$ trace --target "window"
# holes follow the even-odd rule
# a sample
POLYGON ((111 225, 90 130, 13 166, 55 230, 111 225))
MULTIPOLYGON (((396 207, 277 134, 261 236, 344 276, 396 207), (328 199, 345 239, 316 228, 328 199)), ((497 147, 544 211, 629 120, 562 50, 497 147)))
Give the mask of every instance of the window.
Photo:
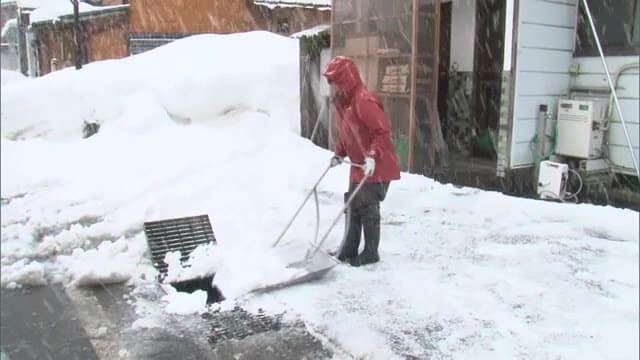
MULTIPOLYGON (((640 0, 587 0, 604 54, 608 56, 621 56, 640 55, 640 0)), ((578 20, 575 56, 599 56, 596 43, 592 33, 588 17, 581 1, 579 1, 580 6, 578 20)))

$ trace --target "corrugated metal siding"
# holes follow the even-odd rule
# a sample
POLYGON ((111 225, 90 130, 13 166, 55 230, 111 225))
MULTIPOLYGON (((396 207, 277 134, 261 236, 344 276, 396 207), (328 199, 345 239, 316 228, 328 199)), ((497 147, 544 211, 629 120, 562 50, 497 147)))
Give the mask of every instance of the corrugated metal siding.
POLYGON ((515 72, 515 87, 514 112, 510 168, 516 168, 534 165, 534 159, 530 143, 535 134, 538 109, 539 104, 547 104, 554 114, 558 99, 569 95, 570 76, 569 72, 575 40, 578 7, 577 0, 520 0, 517 18, 517 50, 515 72))
POLYGON ((129 55, 134 55, 148 51, 160 46, 165 45, 175 40, 194 35, 187 33, 182 33, 178 34, 174 33, 128 33, 129 55))
MULTIPOLYGON (((640 159, 640 72, 637 67, 624 72, 620 77, 616 91, 618 96, 622 112, 636 155, 636 159, 640 159)), ((614 117, 607 138, 608 142, 609 158, 615 171, 634 174, 632 159, 622 125, 614 105, 612 103, 614 117)), ((587 58, 577 58, 573 61, 579 65, 579 74, 575 79, 575 86, 581 88, 587 87, 608 88, 608 83, 601 60, 597 57, 589 57, 587 58)), ((606 57, 607 64, 613 80, 623 65, 637 63, 639 58, 632 56, 626 57, 606 57)))

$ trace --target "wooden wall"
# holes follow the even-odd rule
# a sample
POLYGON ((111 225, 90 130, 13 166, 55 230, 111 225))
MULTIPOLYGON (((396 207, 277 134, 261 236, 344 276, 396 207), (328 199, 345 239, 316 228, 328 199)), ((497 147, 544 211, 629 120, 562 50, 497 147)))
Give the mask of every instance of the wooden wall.
MULTIPOLYGON (((128 55, 127 43, 128 19, 126 13, 121 13, 94 19, 82 20, 83 27, 85 63, 102 60, 122 58, 128 55)), ((75 52, 73 38, 73 23, 57 23, 38 26, 37 30, 39 42, 38 50, 39 76, 51 72, 51 59, 55 57, 58 61, 58 69, 75 66, 74 56, 75 52)))
POLYGON ((130 32, 137 33, 225 33, 265 29, 267 25, 255 9, 250 8, 245 0, 226 0, 222 1, 210 0, 130 0, 130 32))
POLYGON ((119 14, 87 23, 85 30, 87 40, 86 44, 87 50, 87 58, 89 62, 110 59, 122 58, 128 56, 127 36, 128 28, 128 18, 126 14, 119 14))

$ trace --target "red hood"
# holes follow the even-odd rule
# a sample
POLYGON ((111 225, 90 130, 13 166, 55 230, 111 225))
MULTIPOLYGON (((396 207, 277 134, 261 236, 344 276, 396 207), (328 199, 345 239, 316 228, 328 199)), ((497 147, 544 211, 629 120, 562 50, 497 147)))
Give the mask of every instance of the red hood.
POLYGON ((342 91, 348 98, 351 98, 356 89, 364 84, 361 79, 356 65, 351 59, 343 56, 337 56, 331 60, 325 68, 323 74, 329 82, 333 82, 341 92, 342 91))

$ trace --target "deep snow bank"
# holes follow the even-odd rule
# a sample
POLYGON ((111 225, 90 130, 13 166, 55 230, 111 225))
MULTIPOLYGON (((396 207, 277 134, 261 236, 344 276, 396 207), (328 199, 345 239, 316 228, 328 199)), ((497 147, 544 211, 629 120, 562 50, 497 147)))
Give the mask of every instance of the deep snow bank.
POLYGON ((181 123, 205 123, 223 115, 239 111, 258 111, 295 131, 299 128, 298 41, 266 32, 250 32, 224 35, 199 35, 180 40, 142 54, 123 59, 97 62, 87 65, 80 71, 70 68, 58 71, 3 91, 1 102, 1 130, 3 138, 22 139, 38 137, 60 140, 81 139, 83 121, 101 123, 106 129, 117 123, 137 123, 131 126, 146 128, 169 118, 181 123), (148 103, 143 115, 134 111, 138 102, 148 103))
POLYGON ((2 158, 2 285, 39 284, 52 280, 79 285, 95 282, 103 283, 152 278, 149 261, 143 256, 146 245, 141 231, 143 221, 209 213, 222 250, 237 254, 252 247, 257 255, 272 241, 311 181, 326 163, 328 154, 298 136, 298 41, 269 33, 254 32, 229 35, 207 35, 188 38, 131 58, 90 64, 80 71, 69 69, 3 89, 1 154, 2 158), (98 134, 88 139, 81 139, 82 121, 100 121, 101 128, 98 134), (264 213, 270 205, 273 211, 264 213))
POLYGON ((5 87, 9 85, 20 83, 24 81, 29 80, 29 78, 18 72, 2 69, 0 72, 0 84, 3 88, 3 97, 4 95, 5 87))

